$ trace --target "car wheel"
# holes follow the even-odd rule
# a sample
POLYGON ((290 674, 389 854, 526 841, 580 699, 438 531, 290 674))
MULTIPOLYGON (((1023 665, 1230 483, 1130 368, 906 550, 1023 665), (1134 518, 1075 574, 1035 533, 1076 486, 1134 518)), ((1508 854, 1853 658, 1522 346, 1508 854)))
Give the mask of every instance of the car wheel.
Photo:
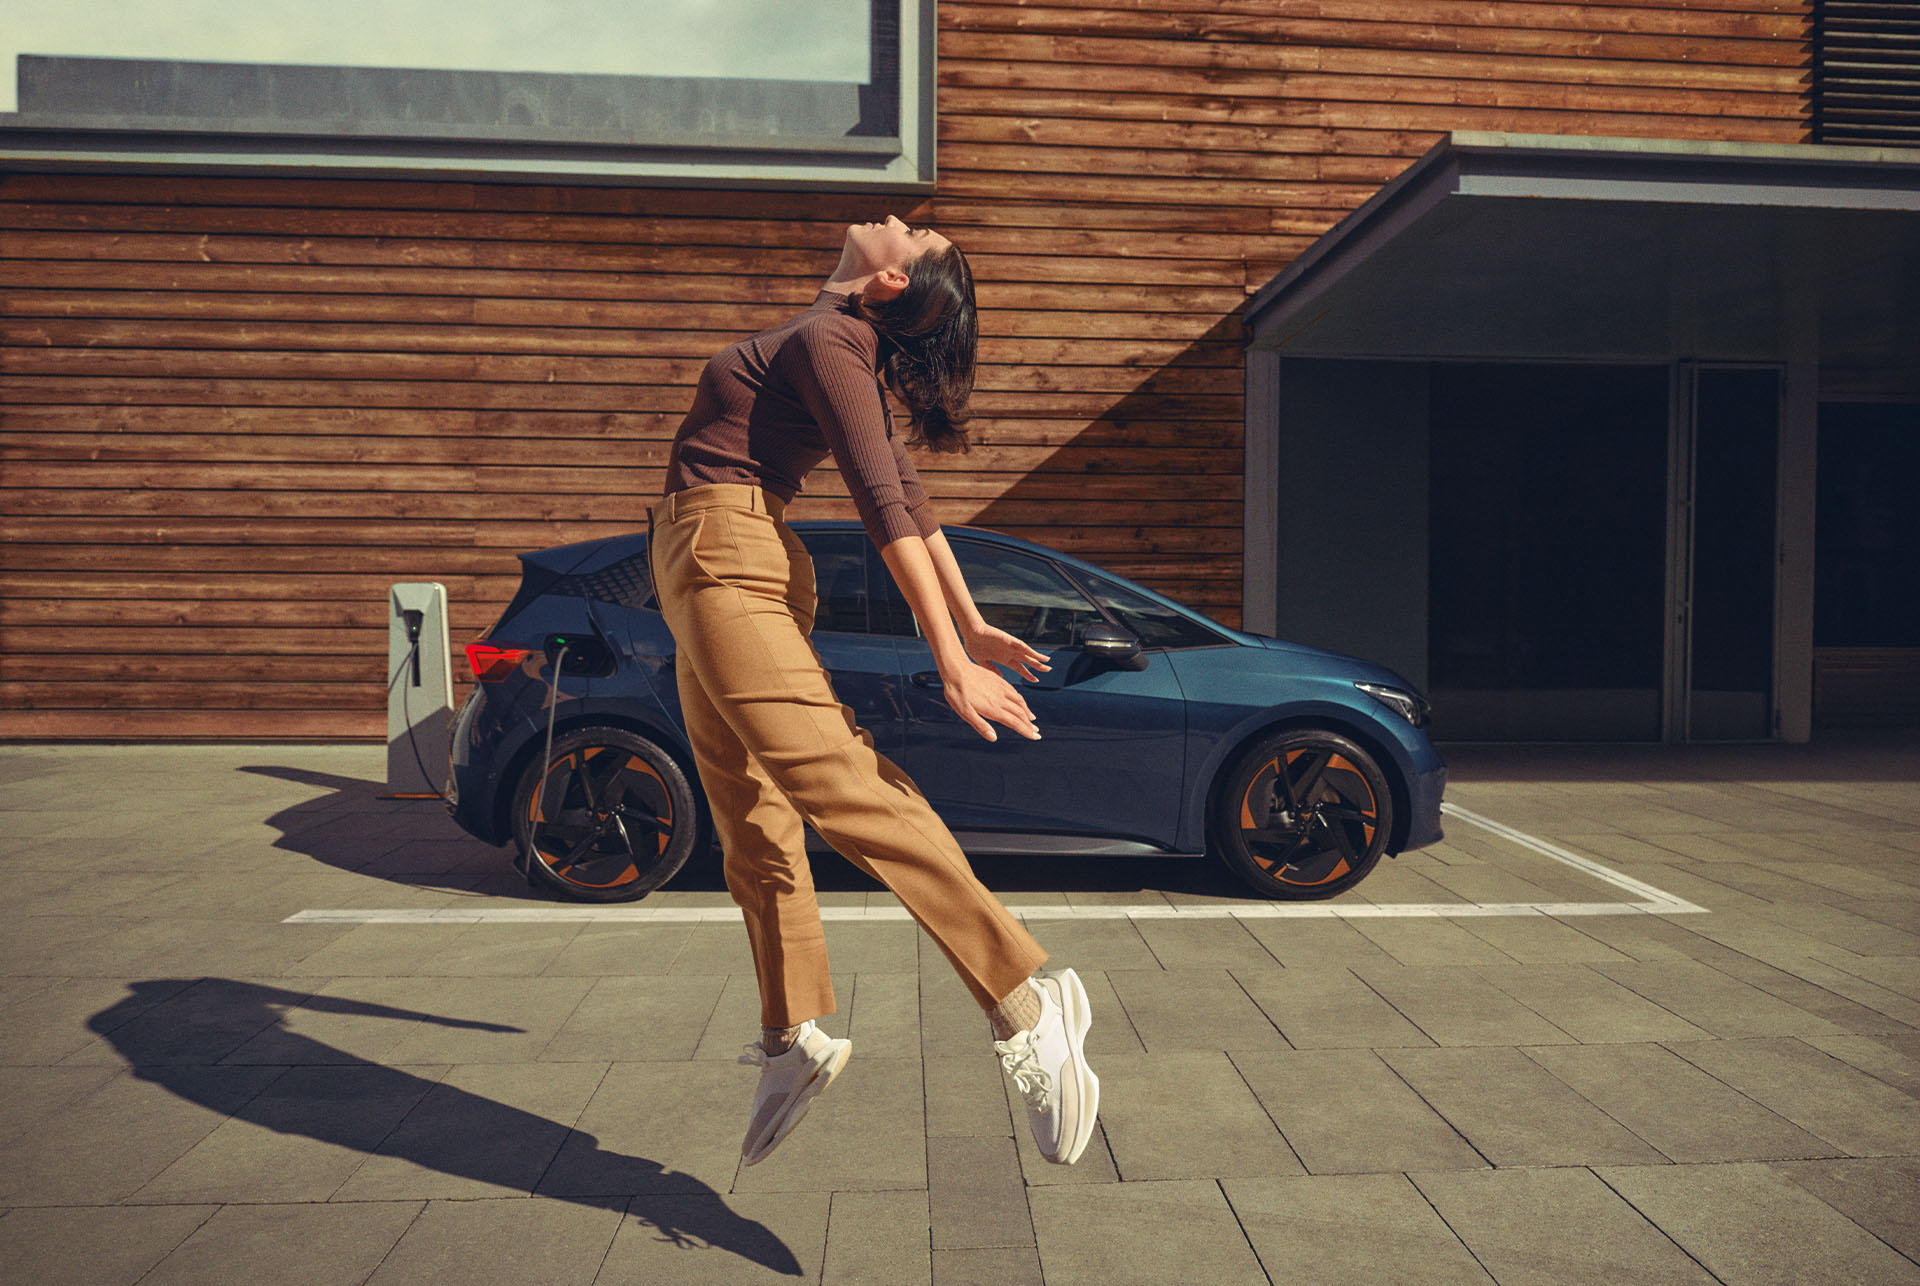
POLYGON ((577 900, 603 902, 638 899, 664 884, 693 853, 698 828, 693 788, 673 757, 655 743, 626 729, 596 725, 570 731, 554 740, 550 762, 542 765, 538 753, 520 775, 513 803, 514 831, 523 858, 535 879, 577 900))
POLYGON ((1230 869, 1265 896, 1290 899, 1327 898, 1360 882, 1378 862, 1393 828, 1392 797, 1385 777, 1372 757, 1351 739, 1327 730, 1297 727, 1265 738, 1238 760, 1221 785, 1212 821, 1216 851, 1230 869))

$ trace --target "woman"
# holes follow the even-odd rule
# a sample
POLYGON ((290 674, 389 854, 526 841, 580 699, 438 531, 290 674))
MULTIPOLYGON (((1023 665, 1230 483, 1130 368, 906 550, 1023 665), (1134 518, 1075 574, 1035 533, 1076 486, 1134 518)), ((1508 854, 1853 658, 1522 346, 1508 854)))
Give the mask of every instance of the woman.
POLYGON ((671 445, 663 498, 650 508, 652 564, 662 612, 675 639, 682 713, 722 845, 727 886, 743 911, 762 997, 762 1036, 739 1060, 763 1068, 742 1150, 748 1165, 768 1155, 845 1065, 851 1043, 827 1037, 812 1020, 835 1010, 823 933, 803 839, 803 818, 835 849, 890 888, 943 951, 990 1018, 1002 1063, 1026 1097, 1035 1137, 1047 1159, 1070 1165, 1087 1144, 1097 1111, 1098 1081, 1084 1063, 1087 994, 1072 969, 1034 973, 1047 953, 975 876, 953 837, 906 774, 882 754, 837 697, 809 636, 817 604, 812 562, 782 513, 811 468, 831 453, 867 530, 922 626, 953 710, 990 742, 997 722, 1033 740, 1041 736, 1025 700, 991 663, 1006 665, 1032 681, 1045 655, 981 618, 890 418, 881 380, 910 408, 915 444, 963 451, 977 331, 972 279, 965 257, 942 235, 893 219, 848 227, 839 265, 809 310, 724 350, 706 365, 692 407, 671 445))

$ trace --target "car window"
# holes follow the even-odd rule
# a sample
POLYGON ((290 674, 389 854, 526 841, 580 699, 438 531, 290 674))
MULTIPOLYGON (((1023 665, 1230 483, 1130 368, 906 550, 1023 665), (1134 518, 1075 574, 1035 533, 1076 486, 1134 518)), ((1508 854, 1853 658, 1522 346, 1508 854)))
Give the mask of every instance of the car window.
POLYGON ((1111 580, 1075 567, 1072 572, 1092 597, 1129 631, 1138 637, 1143 648, 1183 648, 1215 646, 1227 641, 1218 633, 1173 610, 1111 580))
POLYGON ((965 539, 953 539, 949 541, 970 593, 986 621, 1039 648, 1077 646, 1087 625, 1104 621, 1097 608, 1047 560, 965 539))
POLYGON ((813 561, 816 581, 817 606, 814 630, 864 634, 869 631, 864 532, 817 531, 799 533, 813 561))

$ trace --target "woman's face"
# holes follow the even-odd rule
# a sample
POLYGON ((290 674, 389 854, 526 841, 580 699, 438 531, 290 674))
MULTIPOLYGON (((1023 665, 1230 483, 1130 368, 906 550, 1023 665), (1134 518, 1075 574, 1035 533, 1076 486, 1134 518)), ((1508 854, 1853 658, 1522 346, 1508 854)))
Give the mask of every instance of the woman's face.
POLYGON ((907 262, 930 250, 945 248, 951 244, 948 239, 929 228, 911 226, 890 214, 883 221, 849 225, 846 233, 840 270, 835 274, 843 279, 879 272, 886 269, 902 269, 907 262))

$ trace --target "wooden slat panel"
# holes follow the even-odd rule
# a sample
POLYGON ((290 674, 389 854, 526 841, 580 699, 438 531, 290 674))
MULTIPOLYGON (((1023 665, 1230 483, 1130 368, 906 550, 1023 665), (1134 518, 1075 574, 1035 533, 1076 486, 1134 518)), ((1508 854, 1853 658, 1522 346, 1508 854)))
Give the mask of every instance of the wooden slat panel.
MULTIPOLYGON (((944 522, 991 526, 1081 554, 1237 625, 1241 567, 1241 303, 1449 129, 1769 140, 1804 138, 1805 5, 1758 0, 1287 0, 950 0, 940 6, 941 183, 932 198, 901 203, 865 195, 229 176, 0 174, 0 601, 0 737, 382 738, 386 586, 398 579, 446 583, 456 644, 487 630, 519 582, 515 552, 640 527, 702 364, 712 352, 807 305, 832 265, 840 227, 887 208, 947 230, 970 252, 983 305, 974 452, 916 460, 944 522)), ((789 512, 794 519, 855 516, 842 479, 823 466, 789 512)))

